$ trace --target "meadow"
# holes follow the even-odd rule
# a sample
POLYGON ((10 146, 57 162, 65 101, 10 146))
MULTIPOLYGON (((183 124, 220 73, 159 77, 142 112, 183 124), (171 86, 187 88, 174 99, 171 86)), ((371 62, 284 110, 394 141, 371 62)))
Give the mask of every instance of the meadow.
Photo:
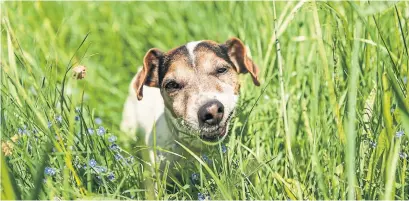
MULTIPOLYGON (((58 199, 152 199, 143 182, 154 178, 158 186, 156 199, 222 200, 227 199, 253 200, 338 199, 376 199, 409 200, 409 84, 407 80, 409 67, 409 2, 381 1, 327 2, 323 1, 255 2, 37 2, 1 2, 1 141, 2 145, 1 166, 1 199, 58 199), (138 146, 139 137, 129 137, 119 130, 124 102, 127 96, 129 82, 137 71, 147 50, 154 47, 165 51, 191 41, 210 39, 221 43, 234 36, 239 38, 249 47, 253 59, 260 69, 261 87, 254 87, 249 75, 241 75, 242 86, 239 104, 228 139, 214 147, 214 153, 195 155, 188 161, 188 166, 175 167, 183 176, 181 180, 169 184, 166 171, 153 178, 144 160, 138 154, 147 148, 138 146), (72 78, 72 67, 86 65, 88 75, 82 80, 72 78)), ((162 156, 159 163, 169 163, 162 156)))

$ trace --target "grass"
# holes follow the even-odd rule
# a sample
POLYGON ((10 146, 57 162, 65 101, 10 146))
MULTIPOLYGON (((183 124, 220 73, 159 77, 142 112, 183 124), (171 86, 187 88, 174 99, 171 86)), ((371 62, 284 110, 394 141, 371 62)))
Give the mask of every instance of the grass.
MULTIPOLYGON (((158 185, 158 199, 384 199, 409 200, 408 156, 409 152, 409 85, 407 81, 409 64, 409 2, 329 2, 301 1, 292 2, 1 2, 1 134, 2 150, 1 173, 1 199, 146 199, 150 189, 145 189, 143 183, 152 177, 139 155, 146 147, 136 146, 138 139, 131 138, 119 131, 123 104, 127 95, 128 84, 140 65, 147 50, 154 46, 165 51, 193 40, 209 39, 222 42, 233 36, 239 37, 250 47, 252 58, 261 70, 261 87, 255 87, 248 75, 243 75, 240 100, 230 137, 210 152, 199 154, 186 150, 193 156, 174 168, 182 174, 182 179, 171 185, 166 178, 168 169, 155 178, 158 185), (76 80, 71 77, 71 68, 78 65, 88 66, 85 80, 76 80)), ((165 157, 159 162, 168 165, 165 157)))

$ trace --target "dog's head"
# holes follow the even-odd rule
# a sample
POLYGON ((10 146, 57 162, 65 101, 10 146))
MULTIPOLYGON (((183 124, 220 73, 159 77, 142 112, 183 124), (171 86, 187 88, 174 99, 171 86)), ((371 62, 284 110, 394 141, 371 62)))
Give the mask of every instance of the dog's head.
POLYGON ((151 49, 146 53, 143 63, 143 69, 138 74, 133 85, 139 100, 143 99, 143 85, 160 88, 161 93, 164 100, 166 111, 171 117, 173 123, 181 130, 198 135, 203 139, 209 141, 214 141, 225 135, 228 129, 229 121, 233 113, 238 99, 239 89, 238 74, 243 73, 249 73, 252 77, 254 84, 259 86, 258 75, 259 71, 257 67, 246 53, 246 49, 243 43, 237 38, 233 38, 221 44, 211 41, 202 41, 192 42, 169 51, 165 53, 157 49, 151 49))

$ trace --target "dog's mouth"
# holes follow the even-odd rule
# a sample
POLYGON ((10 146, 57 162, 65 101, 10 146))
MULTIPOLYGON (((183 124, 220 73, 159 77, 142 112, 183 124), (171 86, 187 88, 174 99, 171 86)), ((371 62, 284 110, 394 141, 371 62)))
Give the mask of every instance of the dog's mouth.
POLYGON ((203 129, 200 135, 200 138, 205 141, 212 142, 216 142, 220 140, 220 139, 224 139, 227 134, 227 129, 230 121, 233 115, 233 110, 229 115, 225 122, 223 126, 220 126, 215 129, 212 131, 204 131, 203 129))
POLYGON ((224 138, 227 133, 227 125, 224 126, 219 128, 214 132, 208 133, 208 132, 200 134, 200 138, 206 141, 213 142, 215 142, 219 140, 220 139, 224 138))
POLYGON ((185 136, 195 137, 195 138, 199 137, 203 142, 217 143, 225 138, 228 132, 229 125, 235 111, 231 111, 229 114, 227 119, 222 123, 217 126, 213 127, 204 127, 197 129, 192 128, 186 121, 177 121, 173 123, 171 123, 178 132, 185 134, 185 136), (181 128, 182 129, 177 129, 177 128, 181 128))

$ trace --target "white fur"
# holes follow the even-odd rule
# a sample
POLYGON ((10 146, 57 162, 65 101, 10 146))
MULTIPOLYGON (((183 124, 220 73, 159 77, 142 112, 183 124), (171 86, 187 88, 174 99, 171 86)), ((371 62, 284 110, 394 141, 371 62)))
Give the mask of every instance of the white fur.
MULTIPOLYGON (((136 75, 132 81, 129 87, 129 94, 125 103, 123 111, 123 115, 121 125, 121 130, 126 133, 133 135, 135 135, 138 127, 143 132, 148 133, 152 133, 152 127, 159 119, 163 114, 164 109, 164 105, 162 97, 158 88, 144 86, 143 91, 144 96, 142 100, 138 101, 135 90, 132 86, 136 78, 136 75)), ((147 139, 144 140, 147 142, 147 139)))
POLYGON ((186 44, 186 47, 188 51, 189 55, 189 56, 191 59, 193 67, 195 64, 195 57, 194 50, 196 47, 201 41, 192 41, 194 42, 190 42, 186 44))

